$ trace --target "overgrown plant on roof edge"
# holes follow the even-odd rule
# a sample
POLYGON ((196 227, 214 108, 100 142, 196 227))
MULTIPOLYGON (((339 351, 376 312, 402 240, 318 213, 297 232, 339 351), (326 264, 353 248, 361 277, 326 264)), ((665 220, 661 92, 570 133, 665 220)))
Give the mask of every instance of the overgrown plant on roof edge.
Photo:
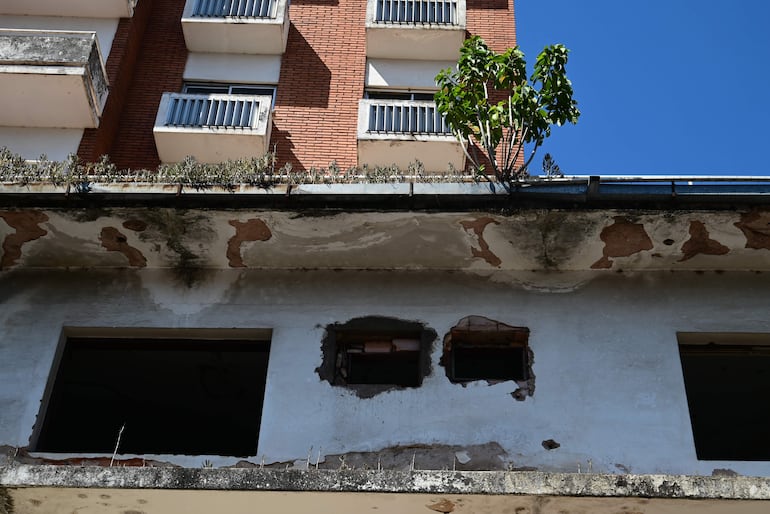
POLYGON ((234 193, 240 185, 269 188, 279 184, 352 184, 412 182, 465 182, 470 177, 449 165, 447 172, 433 174, 426 172, 422 163, 417 160, 411 162, 405 171, 395 165, 370 167, 366 165, 342 169, 334 160, 326 167, 312 167, 307 170, 295 171, 288 161, 279 170, 275 169, 276 160, 274 151, 261 156, 226 161, 218 163, 201 163, 190 155, 179 163, 162 164, 155 170, 118 170, 105 154, 96 162, 84 162, 72 153, 63 161, 49 160, 44 154, 34 161, 27 160, 5 147, 0 147, 0 183, 8 182, 26 186, 33 183, 46 183, 59 187, 67 187, 77 193, 89 193, 95 183, 129 183, 174 184, 199 191, 218 187, 234 193))
POLYGON ((487 174, 484 159, 490 163, 494 177, 508 187, 527 175, 527 170, 538 148, 550 134, 552 126, 577 122, 580 112, 574 99, 572 86, 566 75, 566 66, 569 50, 562 45, 549 45, 538 55, 532 75, 527 79, 525 55, 518 47, 510 48, 502 53, 495 53, 479 36, 472 36, 463 43, 456 70, 448 69, 441 71, 435 79, 440 90, 434 95, 437 107, 460 142, 474 170, 481 175, 487 174), (529 155, 525 156, 524 144, 533 145, 529 155))

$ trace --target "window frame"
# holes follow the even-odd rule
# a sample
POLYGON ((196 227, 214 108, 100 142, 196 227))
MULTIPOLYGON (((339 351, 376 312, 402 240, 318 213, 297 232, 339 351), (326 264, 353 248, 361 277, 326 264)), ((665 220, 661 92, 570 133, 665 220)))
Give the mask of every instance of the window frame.
POLYGON ((210 94, 244 95, 253 96, 271 96, 271 109, 275 109, 277 86, 268 84, 252 84, 217 82, 185 81, 182 87, 182 94, 199 94, 203 95, 210 94), (250 92, 236 91, 239 89, 244 90, 251 89, 258 92, 250 92), (198 89, 201 91, 194 91, 198 89))

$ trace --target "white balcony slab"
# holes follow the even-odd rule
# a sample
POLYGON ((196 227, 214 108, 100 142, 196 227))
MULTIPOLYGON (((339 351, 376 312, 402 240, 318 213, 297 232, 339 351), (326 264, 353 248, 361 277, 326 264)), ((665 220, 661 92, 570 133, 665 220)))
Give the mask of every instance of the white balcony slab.
POLYGON ((100 117, 108 92, 108 82, 95 32, 75 32, 28 30, 1 30, 0 35, 0 92, 0 126, 64 128, 94 128, 98 126, 100 117))
POLYGON ((432 102, 416 101, 371 100, 366 99, 359 102, 357 141, 357 156, 359 166, 387 166, 396 165, 403 171, 407 171, 410 164, 420 161, 427 172, 445 172, 452 168, 459 171, 464 168, 465 159, 462 147, 453 135, 444 131, 440 121, 435 121, 435 115, 425 115, 425 109, 416 114, 412 109, 418 107, 423 109, 436 108, 432 102), (405 116, 408 111, 413 118, 410 122, 400 122, 392 120, 389 113, 386 120, 372 120, 373 111, 371 106, 401 107, 400 116, 405 116))
POLYGON ((365 82, 367 88, 383 88, 407 90, 414 89, 435 90, 436 86, 435 78, 441 70, 456 67, 456 60, 446 61, 436 61, 397 59, 374 59, 367 59, 365 82))
MULTIPOLYGON (((211 0, 187 0, 185 6, 181 22, 187 47, 191 52, 200 52, 279 55, 285 51, 289 27, 288 0, 273 0, 267 10, 260 12, 253 12, 246 15, 229 15, 227 10, 217 11, 207 8, 211 0)), ((232 2, 225 2, 225 7, 232 2)))
POLYGON ((394 0, 368 0, 367 5, 366 30, 366 56, 373 58, 427 60, 439 61, 444 60, 456 61, 466 34, 466 5, 465 0, 448 1, 420 0, 413 2, 398 2, 394 0), (421 16, 405 9, 422 10, 421 16), (439 10, 447 14, 438 15, 434 13, 439 10))
POLYGON ((132 17, 137 0, 3 0, 0 4, 0 14, 12 14, 34 16, 87 17, 92 18, 125 18, 132 17))
MULTIPOLYGON (((225 95, 197 95, 166 93, 162 97, 153 132, 160 160, 164 163, 179 162, 192 155, 198 162, 216 163, 238 158, 260 157, 268 151, 271 131, 271 98, 267 96, 225 95), (235 115, 230 111, 223 116, 209 115, 203 112, 211 110, 197 107, 180 107, 182 101, 188 102, 193 101, 203 102, 207 99, 224 106, 228 101, 245 101, 257 106, 250 113, 239 118, 242 122, 234 122, 232 118, 240 116, 241 110, 237 110, 235 115), (179 110, 188 109, 184 113, 179 110)), ((243 109, 242 103, 240 107, 236 107, 231 109, 243 109)))

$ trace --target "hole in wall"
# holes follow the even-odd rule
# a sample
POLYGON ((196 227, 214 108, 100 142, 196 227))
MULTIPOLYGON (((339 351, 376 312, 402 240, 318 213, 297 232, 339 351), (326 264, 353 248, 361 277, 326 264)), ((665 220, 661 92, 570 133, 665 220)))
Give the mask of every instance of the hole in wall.
POLYGON ((515 381, 520 388, 510 394, 520 402, 534 393, 534 374, 532 368, 534 356, 529 344, 529 329, 525 327, 517 327, 484 317, 475 315, 462 318, 444 337, 443 351, 440 363, 445 368, 446 374, 451 382, 466 385, 469 381, 486 380, 490 385, 504 381, 515 381))
POLYGON ((346 387, 362 398, 368 398, 389 390, 420 386, 424 377, 431 373, 430 355, 437 333, 420 322, 379 316, 367 316, 353 319, 346 322, 327 325, 322 345, 322 365, 315 369, 320 378, 335 386, 346 387))

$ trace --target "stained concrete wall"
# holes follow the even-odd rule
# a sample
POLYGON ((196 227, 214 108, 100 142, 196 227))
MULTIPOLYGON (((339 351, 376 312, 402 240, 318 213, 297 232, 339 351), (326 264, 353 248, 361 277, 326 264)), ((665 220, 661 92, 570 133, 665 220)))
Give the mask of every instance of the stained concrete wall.
MULTIPOLYGON (((283 462, 303 467, 308 455, 330 467, 344 466, 338 456, 348 454, 348 463, 363 462, 361 455, 380 456, 385 464, 397 468, 414 458, 417 469, 452 469, 455 454, 487 467, 560 471, 709 474, 718 467, 749 475, 770 475, 770 463, 696 460, 677 346, 676 332, 770 332, 767 310, 770 279, 767 273, 743 272, 483 272, 398 270, 362 271, 210 270, 184 275, 173 269, 52 271, 17 269, 0 274, 0 446, 28 446, 63 327, 134 327, 183 328, 272 328, 273 335, 258 454, 249 459, 253 464, 283 462), (509 394, 517 388, 513 382, 451 384, 438 364, 442 345, 436 340, 432 354, 433 369, 420 388, 389 391, 366 399, 320 380, 314 369, 320 365, 323 326, 361 316, 380 315, 422 321, 442 337, 460 318, 477 313, 512 325, 529 327, 537 386, 533 396, 517 402, 509 394), (551 438, 561 447, 547 451, 541 443, 551 438)), ((157 459, 197 467, 204 459, 163 456, 157 459)), ((215 466, 233 464, 239 459, 211 458, 215 466)))

